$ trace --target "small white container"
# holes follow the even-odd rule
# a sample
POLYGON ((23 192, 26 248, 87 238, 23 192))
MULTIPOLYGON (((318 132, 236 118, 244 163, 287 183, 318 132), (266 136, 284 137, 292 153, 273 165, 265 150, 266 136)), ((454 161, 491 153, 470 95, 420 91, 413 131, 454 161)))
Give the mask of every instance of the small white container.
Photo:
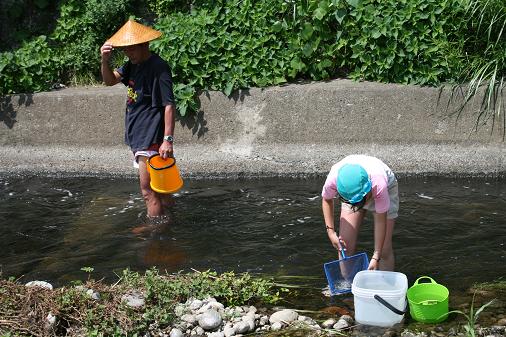
POLYGON ((402 321, 407 306, 406 295, 408 284, 407 277, 403 273, 384 271, 373 271, 365 270, 357 273, 352 284, 352 292, 354 296, 355 317, 355 321, 361 324, 385 327, 389 327, 402 321), (387 307, 374 297, 378 295, 392 306, 403 313, 396 313, 387 307))

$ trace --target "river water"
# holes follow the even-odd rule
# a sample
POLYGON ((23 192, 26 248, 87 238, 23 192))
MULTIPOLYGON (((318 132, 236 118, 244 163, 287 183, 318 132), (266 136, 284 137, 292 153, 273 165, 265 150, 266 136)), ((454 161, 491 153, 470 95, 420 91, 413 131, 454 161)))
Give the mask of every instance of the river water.
MULTIPOLYGON (((145 223, 145 208, 135 179, 75 177, 0 176, 0 236, 3 242, 0 248, 0 269, 4 278, 13 276, 23 281, 45 280, 61 286, 69 281, 89 277, 80 268, 92 266, 94 278, 115 281, 124 268, 142 271, 153 266, 169 272, 213 269, 219 272, 231 271, 251 273, 274 277, 286 283, 303 281, 305 285, 318 291, 326 285, 323 263, 334 260, 337 255, 327 238, 322 218, 320 193, 324 178, 186 181, 183 189, 173 196, 166 225, 160 225, 138 234, 145 223)), ((401 203, 395 234, 396 270, 406 274, 411 285, 416 278, 427 275, 454 291, 464 290, 476 282, 494 281, 506 275, 506 180, 430 178, 400 178, 399 183, 401 203)), ((361 230, 358 251, 371 254, 373 249, 372 217, 368 216, 361 230)))

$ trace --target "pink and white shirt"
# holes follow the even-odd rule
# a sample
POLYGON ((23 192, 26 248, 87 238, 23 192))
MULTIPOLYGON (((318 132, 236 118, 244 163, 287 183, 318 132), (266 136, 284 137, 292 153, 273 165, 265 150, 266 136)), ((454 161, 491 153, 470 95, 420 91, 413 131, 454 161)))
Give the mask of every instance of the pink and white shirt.
POLYGON ((394 174, 390 168, 378 158, 364 155, 350 155, 333 165, 328 175, 322 190, 322 197, 327 200, 335 198, 338 194, 336 185, 339 169, 345 164, 358 164, 362 166, 368 174, 372 184, 372 195, 374 200, 376 213, 384 213, 388 211, 390 206, 390 200, 388 190, 388 186, 395 183, 396 179, 394 174))

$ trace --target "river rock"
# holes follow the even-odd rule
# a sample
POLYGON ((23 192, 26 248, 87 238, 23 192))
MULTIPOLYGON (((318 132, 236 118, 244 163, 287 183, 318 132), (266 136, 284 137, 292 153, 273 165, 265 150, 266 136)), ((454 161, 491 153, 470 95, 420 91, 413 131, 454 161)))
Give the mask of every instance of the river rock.
POLYGON ((124 301, 129 307, 134 308, 140 308, 144 306, 145 305, 145 301, 143 295, 137 292, 133 292, 133 293, 123 295, 121 299, 123 303, 124 301))
POLYGON ((197 322, 197 319, 195 315, 191 314, 185 314, 181 316, 181 320, 190 324, 193 325, 197 322))
POLYGON ((219 327, 222 323, 222 318, 220 314, 215 310, 214 309, 210 309, 203 313, 204 314, 199 315, 198 322, 199 326, 203 329, 208 331, 213 330, 214 330, 219 327))
POLYGON ((205 331, 199 326, 195 327, 195 328, 191 330, 190 335, 191 336, 203 336, 205 335, 205 331))
POLYGON ((87 296, 88 296, 92 299, 95 300, 100 300, 100 294, 92 289, 88 289, 86 292, 87 296))
POLYGON ((51 312, 47 314, 45 325, 45 329, 49 330, 53 328, 56 322, 56 316, 54 316, 51 312))
POLYGON ((190 304, 189 306, 190 310, 195 311, 201 308, 203 304, 203 301, 196 299, 194 299, 190 304))
POLYGON ((352 316, 348 315, 345 314, 340 317, 340 319, 345 320, 349 325, 353 325, 354 323, 354 318, 352 316))
POLYGON ((182 331, 177 328, 173 328, 170 333, 169 337, 183 337, 184 335, 182 331))
POLYGON ((290 323, 298 319, 298 313, 290 309, 283 309, 285 310, 278 311, 274 313, 270 316, 269 321, 272 324, 279 322, 290 323))
POLYGON ((216 332, 212 332, 207 334, 207 337, 225 337, 224 333, 220 331, 216 332))
POLYGON ((281 322, 274 322, 271 326, 271 330, 274 331, 278 331, 282 329, 283 327, 283 323, 281 322))
POLYGON ((178 317, 180 317, 184 315, 186 311, 186 306, 183 304, 177 304, 174 310, 174 314, 178 317))
POLYGON ((350 324, 344 319, 340 318, 333 326, 334 329, 339 330, 345 329, 350 327, 350 324))
POLYGON ((234 326, 230 323, 227 323, 224 328, 223 330, 225 337, 230 337, 236 335, 236 330, 234 326))
POLYGON ((326 329, 328 329, 334 326, 337 322, 335 319, 331 318, 330 318, 326 320, 322 323, 322 327, 326 329))
POLYGON ((37 281, 31 281, 25 284, 26 287, 37 287, 46 289, 51 290, 53 290, 53 286, 49 283, 44 281, 39 281, 35 280, 37 281))
POLYGON ((269 322, 269 317, 265 315, 264 315, 259 318, 259 324, 260 326, 264 326, 268 324, 269 322))
POLYGON ((253 315, 254 316, 248 315, 249 313, 247 315, 242 317, 242 321, 248 324, 249 327, 248 332, 255 330, 255 323, 254 312, 253 315))
POLYGON ((248 332, 250 328, 250 326, 247 322, 241 321, 236 323, 235 323, 233 327, 234 327, 236 334, 243 334, 248 332))

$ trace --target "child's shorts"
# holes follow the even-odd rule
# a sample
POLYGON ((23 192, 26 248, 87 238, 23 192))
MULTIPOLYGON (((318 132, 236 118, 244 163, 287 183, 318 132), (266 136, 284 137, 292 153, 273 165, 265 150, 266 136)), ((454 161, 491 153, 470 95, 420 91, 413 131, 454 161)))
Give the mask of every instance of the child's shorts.
MULTIPOLYGON (((394 219, 398 217, 399 203, 399 199, 398 184, 396 179, 395 182, 388 187, 389 196, 390 200, 390 205, 389 209, 387 213, 387 219, 394 219)), ((364 205, 363 209, 375 212, 375 203, 373 198, 364 205)), ((348 213, 354 212, 350 204, 342 203, 340 208, 348 213)))

